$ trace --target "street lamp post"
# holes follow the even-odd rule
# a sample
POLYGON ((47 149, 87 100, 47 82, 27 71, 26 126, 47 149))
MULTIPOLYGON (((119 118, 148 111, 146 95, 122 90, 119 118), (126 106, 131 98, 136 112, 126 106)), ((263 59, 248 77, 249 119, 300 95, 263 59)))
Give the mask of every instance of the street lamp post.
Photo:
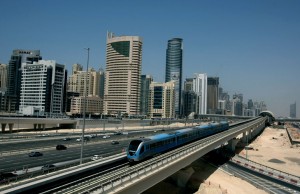
POLYGON ((83 158, 83 154, 84 138, 85 124, 86 110, 86 106, 87 90, 87 80, 88 74, 89 58, 89 54, 90 48, 84 48, 86 49, 88 53, 87 62, 86 73, 84 89, 84 101, 83 118, 83 126, 82 130, 81 145, 80 163, 81 165, 82 163, 83 158))
POLYGON ((248 161, 248 136, 249 132, 247 130, 246 141, 246 158, 248 161))

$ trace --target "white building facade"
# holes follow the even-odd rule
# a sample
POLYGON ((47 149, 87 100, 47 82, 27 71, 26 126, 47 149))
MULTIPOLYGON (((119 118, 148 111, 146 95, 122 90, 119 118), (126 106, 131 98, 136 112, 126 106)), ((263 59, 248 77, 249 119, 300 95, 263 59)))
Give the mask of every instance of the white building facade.
POLYGON ((194 78, 193 79, 193 90, 196 94, 197 96, 196 109, 196 113, 199 114, 206 114, 207 112, 207 75, 205 74, 195 74, 194 78))
POLYGON ((53 60, 40 60, 31 64, 22 63, 22 70, 21 86, 20 97, 20 104, 19 113, 26 115, 36 115, 40 116, 45 115, 62 115, 64 111, 63 108, 64 97, 65 87, 65 82, 66 70, 64 65, 58 64, 53 60))

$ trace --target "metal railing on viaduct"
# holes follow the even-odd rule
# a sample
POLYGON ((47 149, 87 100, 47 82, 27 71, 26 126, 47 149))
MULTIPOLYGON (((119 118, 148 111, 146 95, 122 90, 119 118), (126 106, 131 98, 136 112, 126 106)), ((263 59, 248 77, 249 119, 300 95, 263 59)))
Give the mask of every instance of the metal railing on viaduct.
MULTIPOLYGON (((249 123, 233 127, 228 130, 211 136, 191 143, 156 157, 132 166, 128 165, 108 172, 104 174, 102 173, 97 177, 76 183, 76 185, 67 187, 60 191, 56 191, 55 193, 140 193, 144 191, 173 174, 179 170, 185 167, 202 156, 221 145, 228 143, 228 148, 234 148, 237 141, 235 141, 237 136, 243 134, 251 139, 260 133, 265 127, 266 118, 262 117, 253 120, 249 123)), ((57 182, 59 177, 62 177, 62 180, 66 180, 69 174, 73 176, 77 173, 81 173, 92 168, 96 168, 95 163, 91 164, 93 165, 81 166, 73 170, 70 169, 66 172, 56 175, 52 178, 48 176, 44 180, 40 178, 38 180, 18 186, 16 185, 12 188, 4 191, 5 193, 26 192, 35 187, 40 187, 47 184, 50 185, 53 181, 57 182)), ((118 157, 118 159, 126 157, 124 153, 123 155, 118 157)))

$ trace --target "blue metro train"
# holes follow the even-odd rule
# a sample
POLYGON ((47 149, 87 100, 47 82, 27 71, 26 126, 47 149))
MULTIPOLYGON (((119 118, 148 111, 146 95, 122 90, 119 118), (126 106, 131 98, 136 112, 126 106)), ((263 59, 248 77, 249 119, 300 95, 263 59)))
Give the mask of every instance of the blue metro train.
POLYGON ((229 129, 229 125, 228 122, 221 122, 219 123, 211 123, 207 125, 197 126, 196 127, 177 130, 171 133, 165 133, 143 138, 135 139, 130 142, 127 151, 127 157, 130 162, 136 162, 141 161, 145 159, 174 148, 205 137, 224 131, 229 129))

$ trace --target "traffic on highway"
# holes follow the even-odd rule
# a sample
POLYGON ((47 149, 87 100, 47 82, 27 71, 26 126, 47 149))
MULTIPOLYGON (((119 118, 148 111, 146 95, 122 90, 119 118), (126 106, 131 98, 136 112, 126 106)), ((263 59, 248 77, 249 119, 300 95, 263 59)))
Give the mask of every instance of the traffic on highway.
MULTIPOLYGON (((81 139, 82 134, 52 133, 40 135, 33 134, 24 136, 7 134, 7 138, 0 141, 0 163, 1 183, 5 182, 10 179, 14 179, 18 176, 26 174, 34 174, 38 175, 42 173, 46 173, 76 165, 78 165, 80 160, 81 144, 82 144, 81 139)), ((124 133, 120 132, 111 132, 107 131, 103 132, 88 134, 84 134, 83 159, 84 162, 89 162, 104 158, 108 156, 124 152, 125 153, 127 147, 132 138, 134 138, 156 134, 165 131, 165 129, 153 129, 155 130, 141 131, 132 131, 124 133)), ((172 131, 176 129, 168 129, 172 131)))

